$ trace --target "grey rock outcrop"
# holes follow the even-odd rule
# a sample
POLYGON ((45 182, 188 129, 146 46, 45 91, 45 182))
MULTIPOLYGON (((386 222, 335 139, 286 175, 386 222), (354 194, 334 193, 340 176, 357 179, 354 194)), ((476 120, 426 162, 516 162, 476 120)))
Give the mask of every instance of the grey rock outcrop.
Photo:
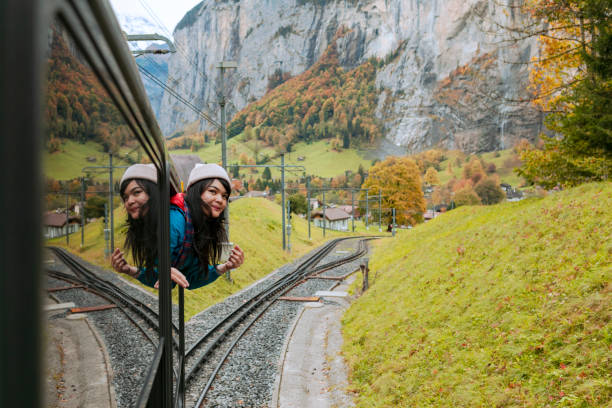
MULTIPOLYGON (((168 84, 218 120, 218 97, 221 91, 219 60, 236 60, 238 69, 226 71, 223 87, 228 99, 228 119, 249 103, 262 97, 268 89, 269 77, 277 70, 296 76, 309 68, 324 51, 340 26, 348 28, 350 32, 338 40, 339 59, 345 68, 353 68, 373 56, 387 61, 377 74, 376 85, 380 93, 376 114, 384 124, 386 131, 385 145, 397 152, 398 145, 407 151, 418 151, 434 146, 441 146, 469 151, 483 151, 509 147, 520 138, 534 139, 541 129, 542 117, 537 111, 521 100, 527 97, 528 63, 536 51, 535 39, 512 41, 512 35, 504 26, 519 26, 524 23, 516 11, 520 0, 508 0, 505 6, 494 0, 355 0, 336 1, 314 0, 205 0, 189 12, 177 26, 173 36, 179 52, 169 59, 168 84)), ((195 114, 165 93, 160 110, 162 131, 167 135, 198 118, 195 114)))

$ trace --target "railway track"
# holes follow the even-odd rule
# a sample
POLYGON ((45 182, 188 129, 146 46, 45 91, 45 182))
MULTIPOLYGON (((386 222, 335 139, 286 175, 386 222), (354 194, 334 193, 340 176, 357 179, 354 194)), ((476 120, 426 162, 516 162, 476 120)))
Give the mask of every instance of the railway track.
MULTIPOLYGON (((193 331, 192 340, 185 353, 185 382, 175 381, 174 388, 180 392, 177 406, 181 406, 181 395, 185 396, 185 406, 233 406, 233 403, 219 403, 216 394, 224 393, 228 386, 226 381, 218 381, 222 377, 227 377, 227 361, 244 360, 244 352, 236 352, 250 342, 249 338, 259 335, 266 339, 273 338, 285 338, 284 324, 292 320, 299 305, 295 302, 278 301, 282 297, 299 291, 308 292, 312 287, 333 286, 351 273, 346 271, 339 275, 334 272, 339 266, 356 261, 367 252, 366 239, 359 238, 357 244, 352 244, 351 251, 343 251, 341 256, 331 253, 340 243, 351 243, 358 238, 352 237, 332 240, 278 278, 266 280, 232 307, 225 305, 222 317, 214 319, 215 323, 208 324, 204 334, 196 334, 197 329, 193 331), (276 315, 282 316, 276 320, 283 320, 280 328, 270 328, 265 321, 274 320, 276 315)), ((69 268, 69 272, 48 270, 48 276, 72 285, 71 290, 83 290, 96 295, 106 302, 116 305, 118 310, 153 348, 158 344, 158 315, 156 310, 107 279, 102 278, 92 271, 77 257, 60 248, 48 247, 49 251, 69 268)), ((178 327, 174 323, 175 362, 179 363, 175 369, 175 378, 179 378, 180 362, 178 343, 178 327)), ((249 370, 262 365, 268 369, 269 363, 254 362, 262 357, 254 357, 249 370)), ((265 393, 266 385, 256 385, 258 395, 265 393)), ((260 380, 250 380, 246 372, 239 377, 256 383, 260 380)), ((246 351, 247 359, 258 352, 246 351)), ((130 406, 130 398, 123 397, 128 403, 119 405, 130 406)), ((274 361, 278 361, 278 357, 268 357, 274 361)))
POLYGON ((294 271, 277 280, 262 290, 252 295, 223 318, 214 326, 196 340, 186 352, 186 373, 185 377, 186 401, 186 406, 202 406, 224 364, 239 342, 273 305, 277 303, 279 298, 304 283, 310 278, 316 278, 338 266, 351 262, 362 256, 367 250, 364 239, 359 240, 358 247, 353 253, 323 264, 320 262, 341 242, 352 238, 340 238, 329 242, 321 248, 314 254, 299 264, 294 271))
MULTIPOLYGON (((46 247, 52 253, 74 273, 74 276, 64 273, 48 270, 49 275, 59 279, 83 286, 87 290, 99 296, 116 305, 121 311, 153 344, 157 344, 158 340, 157 336, 159 329, 158 321, 159 317, 157 311, 153 309, 141 300, 129 294, 115 284, 100 277, 91 271, 75 256, 71 254, 63 248, 53 247, 46 247)), ((173 324, 173 330, 178 336, 178 328, 176 324, 173 324)), ((175 349, 178 350, 178 342, 175 337, 174 341, 175 349)))

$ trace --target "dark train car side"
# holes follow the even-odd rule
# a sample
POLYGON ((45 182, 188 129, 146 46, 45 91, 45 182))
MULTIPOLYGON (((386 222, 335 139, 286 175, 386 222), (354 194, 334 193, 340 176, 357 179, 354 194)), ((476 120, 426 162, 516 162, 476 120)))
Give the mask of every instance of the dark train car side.
POLYGON ((45 334, 42 328, 42 224, 44 181, 48 174, 42 163, 54 142, 61 138, 69 149, 72 143, 92 144, 106 151, 115 151, 127 160, 130 152, 139 151, 138 157, 156 165, 160 195, 160 224, 158 244, 160 279, 159 302, 161 340, 156 355, 152 356, 150 373, 139 402, 142 406, 173 407, 173 377, 168 217, 170 192, 177 190, 180 181, 169 157, 159 128, 147 98, 135 63, 108 2, 104 0, 5 0, 0 3, 0 94, 2 98, 0 108, 0 177, 2 212, 0 227, 0 263, 2 267, 0 286, 0 357, 0 407, 39 407, 43 405, 42 383, 44 378, 44 364, 41 351, 45 334))

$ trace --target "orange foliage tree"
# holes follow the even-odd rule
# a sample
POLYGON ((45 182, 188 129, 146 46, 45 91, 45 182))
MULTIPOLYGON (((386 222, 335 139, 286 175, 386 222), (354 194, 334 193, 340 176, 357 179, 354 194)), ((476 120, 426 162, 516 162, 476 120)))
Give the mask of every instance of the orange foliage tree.
MULTIPOLYGON (((382 194, 382 208, 396 208, 396 221, 400 224, 408 224, 413 225, 423 220, 423 214, 426 208, 426 204, 421 186, 422 182, 418 166, 411 158, 390 156, 383 161, 377 163, 371 168, 362 188, 369 189, 369 195, 382 194)), ((388 213, 386 222, 390 222, 392 216, 388 213)))
POLYGON ((524 164, 518 173, 532 183, 537 183, 549 188, 556 185, 571 186, 587 181, 608 179, 612 168, 612 80, 612 3, 608 0, 527 0, 524 5, 525 9, 535 20, 545 22, 524 33, 528 35, 539 35, 540 49, 539 57, 534 60, 530 76, 532 88, 536 95, 535 103, 549 114, 546 121, 548 128, 556 133, 554 138, 546 138, 544 147, 523 146, 520 150, 520 157, 524 164))

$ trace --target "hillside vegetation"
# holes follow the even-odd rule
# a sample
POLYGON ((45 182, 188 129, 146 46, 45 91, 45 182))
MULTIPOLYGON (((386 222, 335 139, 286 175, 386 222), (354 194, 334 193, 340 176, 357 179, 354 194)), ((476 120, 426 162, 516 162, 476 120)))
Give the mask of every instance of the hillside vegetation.
POLYGON ((343 318, 344 354, 350 366, 350 381, 359 407, 608 407, 612 398, 612 214, 612 183, 585 184, 550 196, 491 206, 464 207, 447 213, 428 223, 380 242, 371 257, 371 289, 356 300, 343 318))
MULTIPOLYGON (((282 242, 281 207, 275 203, 262 198, 244 198, 230 204, 230 226, 231 241, 239 245, 245 252, 245 263, 237 270, 232 272, 233 284, 220 277, 212 284, 194 291, 185 290, 185 316, 186 320, 209 306, 221 301, 228 296, 241 290, 283 265, 323 244, 326 240, 346 234, 327 230, 324 238, 321 229, 311 226, 312 240, 308 240, 307 221, 298 217, 293 217, 291 240, 292 253, 282 251, 282 242)), ((103 222, 99 220, 86 226, 84 248, 80 249, 80 232, 70 235, 70 251, 92 263, 111 270, 110 261, 104 258, 103 222)), ((115 247, 122 247, 125 238, 121 230, 126 216, 123 208, 115 209, 115 247)), ((48 244, 66 247, 66 237, 60 237, 48 242, 48 244)), ((121 276, 140 285, 137 280, 131 278, 126 275, 121 276)), ((176 304, 178 290, 174 288, 173 295, 176 304)), ((155 289, 148 288, 152 293, 157 293, 155 289)), ((373 228, 372 233, 379 231, 373 228)))

